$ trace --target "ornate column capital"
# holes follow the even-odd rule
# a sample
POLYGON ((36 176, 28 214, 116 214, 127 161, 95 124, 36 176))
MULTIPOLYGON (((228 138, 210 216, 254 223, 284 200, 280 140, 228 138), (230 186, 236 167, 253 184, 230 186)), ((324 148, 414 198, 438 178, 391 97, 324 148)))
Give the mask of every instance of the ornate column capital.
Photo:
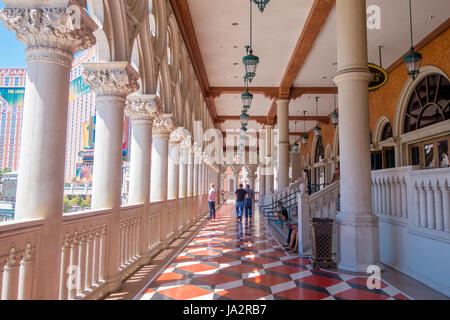
POLYGON ((16 38, 26 45, 27 63, 44 62, 49 62, 59 64, 70 69, 72 65, 72 55, 78 51, 86 49, 97 43, 93 33, 98 27, 85 11, 76 5, 69 5, 67 1, 51 1, 49 6, 41 5, 37 6, 33 1, 21 1, 18 7, 15 8, 17 1, 4 1, 6 8, 0 10, 0 19, 5 26, 16 34, 16 38))
POLYGON ((121 61, 119 62, 93 63, 83 63, 84 71, 83 76, 83 80, 90 85, 92 90, 95 92, 97 98, 114 96, 125 99, 129 95, 139 89, 139 85, 137 81, 139 77, 138 73, 127 61, 121 61))
POLYGON ((186 141, 187 137, 185 130, 182 127, 178 127, 170 134, 170 138, 169 142, 175 144, 180 144, 180 146, 181 148, 185 148, 185 144, 182 142, 186 141))
POLYGON ((154 138, 159 138, 168 139, 171 133, 175 130, 175 126, 176 120, 174 115, 170 114, 161 114, 155 118, 153 122, 153 134, 154 138))
POLYGON ((148 125, 151 125, 154 119, 162 113, 162 108, 160 99, 155 95, 129 95, 127 99, 125 110, 126 115, 128 116, 134 125, 140 123, 148 125))

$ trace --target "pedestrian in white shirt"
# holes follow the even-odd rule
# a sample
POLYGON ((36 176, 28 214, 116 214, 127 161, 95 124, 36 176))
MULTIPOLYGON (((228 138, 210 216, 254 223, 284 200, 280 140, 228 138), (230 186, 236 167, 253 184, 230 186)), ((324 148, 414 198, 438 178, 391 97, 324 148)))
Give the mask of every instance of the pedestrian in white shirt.
POLYGON ((209 207, 210 217, 209 219, 215 219, 215 203, 217 195, 217 193, 214 187, 214 184, 211 184, 211 189, 209 190, 208 203, 209 207))

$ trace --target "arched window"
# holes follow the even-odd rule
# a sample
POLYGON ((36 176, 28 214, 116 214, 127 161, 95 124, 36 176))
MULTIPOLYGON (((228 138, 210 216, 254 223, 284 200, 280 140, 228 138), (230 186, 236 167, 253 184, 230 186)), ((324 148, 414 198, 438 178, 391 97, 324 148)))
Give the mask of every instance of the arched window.
POLYGON ((324 149, 322 141, 322 137, 320 136, 319 136, 316 144, 315 153, 315 163, 322 162, 324 159, 324 149))
POLYGON ((393 132, 391 124, 389 122, 387 123, 386 123, 383 129, 381 137, 381 141, 383 141, 388 140, 388 139, 393 137, 393 132))
POLYGON ((416 130, 450 119, 450 107, 449 103, 450 95, 450 82, 446 77, 440 74, 431 74, 422 80, 415 88, 410 98, 406 112, 404 122, 404 133, 407 133, 416 130))

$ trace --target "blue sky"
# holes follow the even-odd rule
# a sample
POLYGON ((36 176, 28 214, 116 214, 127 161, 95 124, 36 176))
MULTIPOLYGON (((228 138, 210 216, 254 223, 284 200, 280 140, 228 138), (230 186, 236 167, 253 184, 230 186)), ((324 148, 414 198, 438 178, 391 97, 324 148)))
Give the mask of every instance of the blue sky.
MULTIPOLYGON (((0 67, 26 67, 25 47, 22 43, 15 39, 15 34, 12 32, 6 29, 2 23, 0 23, 0 67)), ((4 7, 3 3, 0 0, 0 9, 4 7)))

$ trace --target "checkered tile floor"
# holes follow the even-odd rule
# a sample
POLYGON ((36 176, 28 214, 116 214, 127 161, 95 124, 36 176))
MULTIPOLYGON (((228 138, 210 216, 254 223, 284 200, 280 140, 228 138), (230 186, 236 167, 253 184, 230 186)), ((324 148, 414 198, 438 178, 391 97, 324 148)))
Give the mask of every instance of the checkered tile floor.
POLYGON ((366 285, 367 278, 335 273, 313 268, 308 258, 286 253, 265 227, 258 215, 241 223, 236 223, 234 205, 225 205, 217 212, 216 219, 209 222, 171 263, 144 291, 140 300, 214 300, 221 299, 244 300, 271 300, 275 299, 302 300, 340 299, 351 300, 386 300, 409 299, 405 294, 383 282, 380 290, 369 290, 366 285))

